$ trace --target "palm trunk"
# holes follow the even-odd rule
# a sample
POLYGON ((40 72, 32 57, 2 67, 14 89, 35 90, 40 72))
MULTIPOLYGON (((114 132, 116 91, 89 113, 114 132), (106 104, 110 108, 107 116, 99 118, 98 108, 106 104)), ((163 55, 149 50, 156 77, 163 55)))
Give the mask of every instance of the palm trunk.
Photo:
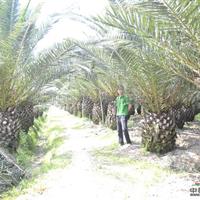
POLYGON ((195 110, 194 106, 191 105, 191 106, 186 107, 185 110, 185 120, 186 122, 190 122, 194 121, 195 116, 196 114, 195 115, 195 110))
POLYGON ((21 128, 21 124, 20 120, 18 116, 17 109, 15 108, 11 108, 11 107, 4 111, 0 111, 0 147, 3 147, 12 151, 16 151, 19 141, 19 135, 21 128))
POLYGON ((101 111, 101 122, 104 123, 105 121, 105 116, 103 104, 102 96, 100 92, 99 91, 99 96, 101 111))
POLYGON ((92 111, 92 120, 94 124, 99 124, 101 122, 102 118, 102 113, 101 106, 99 102, 95 103, 94 103, 92 111))
POLYGON ((36 119, 43 116, 44 112, 43 110, 38 108, 34 108, 33 113, 34 111, 34 118, 36 119))
POLYGON ((145 147, 147 151, 159 153, 165 153, 170 151, 174 149, 175 148, 176 138, 177 137, 175 129, 175 118, 173 112, 169 112, 171 113, 163 113, 159 114, 151 113, 145 114, 145 119, 142 134, 142 143, 144 147, 145 147))
POLYGON ((179 106, 179 107, 174 109, 175 116, 175 120, 176 126, 180 129, 182 129, 184 126, 186 120, 185 117, 185 111, 183 110, 185 110, 184 106, 179 106))
POLYGON ((72 104, 72 111, 73 115, 78 116, 77 102, 76 102, 72 104))
POLYGON ((21 129, 26 133, 28 133, 30 127, 33 126, 34 122, 34 107, 32 103, 29 102, 25 102, 23 103, 17 108, 18 112, 18 114, 21 124, 21 129))
POLYGON ((111 101, 108 105, 107 112, 106 121, 106 125, 107 127, 113 129, 111 130, 116 130, 117 128, 116 116, 115 109, 114 101, 111 101))
POLYGON ((80 117, 82 117, 82 99, 81 97, 78 101, 76 107, 77 105, 77 110, 78 114, 76 114, 80 117))
POLYGON ((82 105, 82 116, 85 117, 89 118, 90 120, 92 117, 92 112, 93 106, 93 102, 90 97, 85 96, 84 98, 83 96, 82 105))

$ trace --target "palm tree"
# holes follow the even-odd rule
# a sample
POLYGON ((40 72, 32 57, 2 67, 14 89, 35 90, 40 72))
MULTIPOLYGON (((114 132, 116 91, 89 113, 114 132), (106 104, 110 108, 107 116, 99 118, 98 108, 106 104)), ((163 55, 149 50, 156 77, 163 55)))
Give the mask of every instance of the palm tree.
POLYGON ((119 33, 117 37, 109 37, 108 39, 114 42, 112 46, 115 57, 118 57, 119 65, 123 68, 125 73, 124 78, 129 84, 134 86, 134 91, 139 97, 143 99, 143 104, 145 108, 145 118, 142 136, 142 142, 147 150, 160 153, 164 153, 175 148, 176 135, 175 126, 175 114, 172 108, 183 102, 184 97, 186 97, 189 86, 185 87, 182 84, 185 80, 196 85, 194 75, 197 75, 198 61, 198 44, 196 28, 199 27, 195 20, 197 16, 196 12, 191 20, 188 19, 187 22, 194 25, 192 30, 193 34, 189 37, 186 30, 181 30, 184 26, 181 23, 184 19, 182 15, 174 15, 173 10, 183 11, 184 6, 191 7, 186 13, 193 15, 191 12, 194 8, 194 11, 198 10, 198 4, 196 0, 194 4, 186 4, 187 1, 179 1, 177 2, 170 1, 161 1, 164 3, 150 1, 143 3, 133 4, 129 3, 111 4, 105 17, 98 17, 95 20, 102 24, 112 27, 119 33), (175 5, 172 11, 168 5, 175 5), (190 40, 189 44, 187 42, 187 36, 190 40), (190 46, 188 46, 185 50, 186 44, 190 46), (197 44, 193 44, 194 40, 197 44), (191 49, 192 45, 195 48, 191 49), (190 23, 194 19, 193 23, 190 23), (177 26, 177 20, 179 23, 177 26))
POLYGON ((1 138, 0 145, 6 147, 10 146, 15 147, 14 142, 16 142, 20 129, 21 123, 16 109, 26 102, 32 102, 36 97, 38 92, 48 83, 49 83, 55 79, 60 77, 64 74, 68 73, 67 67, 62 65, 62 60, 67 58, 67 56, 74 45, 71 41, 66 40, 61 43, 52 45, 52 47, 36 54, 35 50, 39 41, 45 36, 48 31, 56 21, 56 18, 38 28, 35 23, 37 17, 29 14, 28 4, 31 2, 29 1, 25 10, 19 10, 19 0, 6 0, 0 2, 0 58, 0 111, 1 115, 0 119, 1 123, 0 130, 0 136, 1 138))
POLYGON ((164 54, 163 59, 157 60, 157 63, 164 69, 185 79, 198 87, 199 87, 198 77, 199 79, 199 50, 200 46, 199 37, 200 32, 199 31, 199 1, 181 0, 176 1, 170 0, 153 1, 149 0, 139 4, 126 3, 118 5, 113 5, 108 12, 105 23, 113 27, 112 21, 115 17, 115 26, 126 33, 142 36, 142 41, 152 47, 157 54, 164 54), (118 12, 115 13, 117 6, 118 12))
MULTIPOLYGON (((116 98, 116 94, 117 88, 120 83, 119 73, 115 74, 115 70, 121 71, 116 66, 114 59, 111 59, 112 53, 109 49, 102 47, 102 42, 104 45, 104 41, 101 40, 97 42, 82 43, 84 42, 76 42, 77 46, 81 49, 78 55, 78 67, 87 70, 91 71, 92 70, 95 75, 92 79, 88 79, 87 84, 92 85, 94 91, 96 91, 96 95, 91 95, 93 100, 95 103, 93 107, 93 113, 92 117, 96 124, 101 121, 106 124, 109 128, 116 129, 116 118, 114 100, 116 98)), ((87 93, 93 89, 87 89, 87 93)))

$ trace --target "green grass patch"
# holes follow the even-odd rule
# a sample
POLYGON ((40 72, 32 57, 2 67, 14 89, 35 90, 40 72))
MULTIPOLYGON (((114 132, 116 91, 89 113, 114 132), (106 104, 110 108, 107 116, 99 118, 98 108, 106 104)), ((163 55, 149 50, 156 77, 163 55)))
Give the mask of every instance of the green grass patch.
POLYGON ((85 124, 81 122, 77 123, 70 128, 74 129, 81 129, 85 127, 85 124))
POLYGON ((195 116, 195 120, 196 120, 200 121, 200 114, 198 114, 195 116))
POLYGON ((153 164, 143 160, 135 160, 129 156, 128 155, 120 154, 118 150, 119 147, 118 144, 113 144, 113 145, 99 149, 97 149, 91 152, 92 155, 94 160, 93 160, 96 165, 96 168, 104 174, 111 176, 122 181, 127 182, 134 184, 139 184, 143 185, 146 189, 155 184, 160 183, 166 179, 166 178, 171 175, 176 173, 171 170, 166 168, 164 168, 156 164, 153 164))
POLYGON ((17 150, 17 152, 15 156, 18 164, 25 168, 31 167, 30 166, 32 162, 33 162, 35 153, 39 142, 39 138, 38 131, 40 131, 40 128, 41 130, 44 122, 45 124, 45 118, 43 117, 38 118, 40 119, 35 120, 34 125, 30 130, 28 134, 22 132, 20 135, 19 142, 19 146, 17 150))
POLYGON ((112 140, 113 142, 117 141, 117 132, 112 130, 108 128, 106 128, 104 133, 104 130, 101 135, 100 133, 99 136, 99 140, 112 140))
POLYGON ((57 169, 64 168, 71 163, 71 153, 66 153, 59 155, 58 155, 54 152, 50 152, 46 154, 41 165, 38 169, 34 171, 34 176, 40 176, 47 173, 51 170, 57 169))
POLYGON ((66 138, 65 136, 52 137, 52 135, 48 138, 48 142, 46 146, 46 151, 50 151, 57 148, 63 144, 66 138))
POLYGON ((127 128, 132 128, 133 126, 133 120, 129 119, 131 120, 128 120, 127 126, 129 127, 127 128))

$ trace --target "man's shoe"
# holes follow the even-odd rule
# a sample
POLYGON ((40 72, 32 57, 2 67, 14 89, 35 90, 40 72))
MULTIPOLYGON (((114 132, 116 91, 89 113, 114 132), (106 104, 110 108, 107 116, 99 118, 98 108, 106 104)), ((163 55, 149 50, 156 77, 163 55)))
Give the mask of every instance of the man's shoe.
POLYGON ((118 143, 122 146, 124 145, 124 142, 122 142, 118 143))

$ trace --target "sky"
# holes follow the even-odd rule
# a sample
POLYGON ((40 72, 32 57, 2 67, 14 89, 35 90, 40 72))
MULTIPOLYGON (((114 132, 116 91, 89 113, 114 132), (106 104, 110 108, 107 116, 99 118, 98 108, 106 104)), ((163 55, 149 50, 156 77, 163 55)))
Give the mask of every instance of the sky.
MULTIPOLYGON (((108 4, 107 0, 32 0, 31 7, 31 8, 35 8, 38 4, 43 2, 43 6, 41 12, 39 20, 39 23, 43 23, 48 17, 49 16, 55 13, 64 13, 74 10, 74 12, 78 12, 80 14, 88 17, 89 16, 99 15, 103 13, 105 10, 106 5, 108 4)), ((57 23, 54 28, 47 36, 42 42, 40 42, 39 48, 48 48, 48 45, 51 45, 52 43, 61 41, 63 38, 67 38, 69 37, 75 39, 84 40, 82 41, 87 40, 88 37, 94 36, 95 32, 85 25, 80 22, 74 21, 73 21, 66 16, 57 23)), ((20 0, 21 4, 24 5, 26 4, 27 0, 20 0)))

